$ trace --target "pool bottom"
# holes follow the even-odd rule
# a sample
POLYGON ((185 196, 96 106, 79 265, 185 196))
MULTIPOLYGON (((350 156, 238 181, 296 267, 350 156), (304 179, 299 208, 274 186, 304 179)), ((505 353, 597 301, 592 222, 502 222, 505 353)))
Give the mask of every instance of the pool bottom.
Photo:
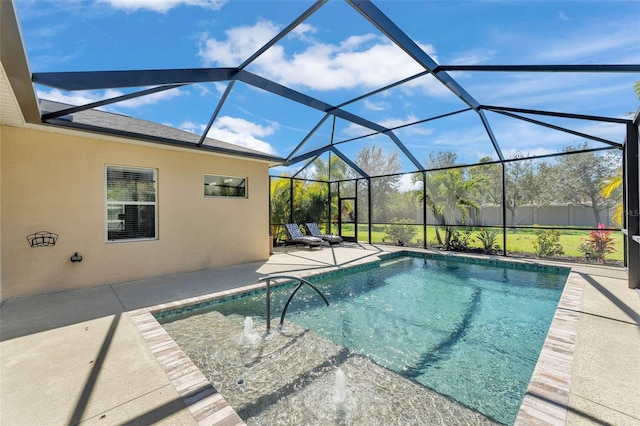
POLYGON ((234 409, 249 425, 350 424, 466 424, 496 424, 488 418, 448 398, 401 377, 394 373, 319 336, 292 323, 286 323, 283 331, 272 329, 272 333, 264 339, 265 324, 258 324, 254 333, 247 334, 244 329, 244 318, 236 315, 225 316, 216 311, 163 325, 166 330, 234 409), (336 374, 339 367, 345 373, 344 401, 336 400, 336 374))
MULTIPOLYGON (((264 284, 253 284, 155 305, 129 312, 130 317, 195 420, 200 424, 240 425, 244 423, 192 361, 167 333, 158 320, 174 312, 189 312, 198 307, 207 306, 218 301, 234 299, 246 294, 264 291, 264 284)), ((581 306, 582 290, 588 283, 580 273, 570 272, 547 337, 514 424, 519 425, 552 423, 565 424, 567 416, 572 374, 572 366, 578 331, 578 312, 581 306)), ((488 264, 514 264, 525 269, 542 267, 547 269, 547 264, 515 259, 489 258, 488 264)), ((299 275, 305 278, 337 274, 346 269, 359 268, 360 264, 347 267, 336 267, 320 272, 315 268, 299 275)), ((434 257, 434 253, 404 251, 380 254, 379 259, 393 258, 406 255, 434 257)), ((557 270, 571 270, 570 266, 550 265, 557 270)), ((466 259, 467 255, 455 254, 447 257, 466 259)), ((474 263, 486 263, 481 259, 474 257, 469 260, 474 263)), ((377 265, 376 258, 370 258, 368 264, 377 265)))

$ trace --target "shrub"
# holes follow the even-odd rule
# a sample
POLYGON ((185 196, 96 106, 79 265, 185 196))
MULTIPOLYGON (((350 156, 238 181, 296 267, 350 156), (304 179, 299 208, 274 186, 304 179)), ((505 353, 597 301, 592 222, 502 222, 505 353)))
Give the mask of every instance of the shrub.
POLYGON ((585 240, 579 245, 578 250, 585 254, 585 256, 587 260, 592 259, 596 259, 597 255, 592 244, 590 240, 585 240))
POLYGON ((417 231, 413 225, 415 221, 407 219, 398 220, 394 219, 395 224, 386 225, 384 229, 385 233, 385 237, 384 241, 388 239, 393 243, 402 246, 409 244, 414 237, 416 235, 417 231))
POLYGON ((470 242, 473 231, 470 229, 464 228, 461 230, 453 230, 447 249, 457 251, 468 251, 469 249, 470 242))
POLYGON ((500 249, 496 241, 498 235, 498 231, 494 230, 488 230, 481 228, 476 238, 482 245, 483 252, 486 254, 495 254, 500 249))
POLYGON ((607 254, 612 253, 616 251, 613 246, 615 243, 611 235, 612 231, 605 229, 605 224, 598 224, 598 229, 591 232, 589 238, 581 243, 578 249, 590 257, 594 259, 599 263, 603 263, 607 254))
POLYGON ((537 238, 533 243, 534 248, 538 257, 551 257, 557 255, 563 255, 564 253, 563 249, 560 243, 559 244, 560 234, 558 230, 546 230, 543 231, 536 232, 537 238))

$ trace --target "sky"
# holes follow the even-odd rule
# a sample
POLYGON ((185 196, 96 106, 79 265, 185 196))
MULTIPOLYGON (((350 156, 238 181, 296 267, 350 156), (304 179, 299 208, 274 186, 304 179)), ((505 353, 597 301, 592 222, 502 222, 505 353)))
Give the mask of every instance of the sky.
MULTIPOLYGON (((311 1, 175 0, 14 0, 31 72, 141 70, 239 66, 312 5, 311 1)), ((640 1, 543 1, 387 1, 373 3, 439 65, 497 65, 640 64, 640 1)), ((248 65, 246 70, 332 105, 339 105, 425 70, 345 1, 330 0, 290 33, 248 65)), ((371 130, 342 119, 322 121, 325 113, 240 82, 235 84, 207 136, 284 158, 309 152, 333 142, 352 159, 363 148, 375 144, 389 153, 398 152, 402 158, 402 172, 416 169, 387 135, 371 135, 371 130)), ((430 153, 455 150, 461 163, 472 164, 484 157, 498 158, 479 115, 433 77, 428 75, 343 106, 345 110, 393 131, 417 160, 425 164, 430 153), (398 126, 428 120, 411 126, 398 126)), ((632 86, 640 75, 627 73, 489 73, 464 71, 448 73, 480 104, 629 119, 640 105, 632 86)), ((107 111, 123 114, 202 134, 229 83, 192 84, 103 107, 107 111)), ((521 153, 543 155, 562 151, 565 146, 581 144, 586 139, 492 112, 485 113, 505 158, 521 153)), ((527 117, 620 143, 625 139, 624 125, 529 115, 527 117)), ((140 90, 144 87, 71 92, 37 85, 38 97, 79 105, 140 90)), ((607 146, 590 140, 590 147, 607 146)))

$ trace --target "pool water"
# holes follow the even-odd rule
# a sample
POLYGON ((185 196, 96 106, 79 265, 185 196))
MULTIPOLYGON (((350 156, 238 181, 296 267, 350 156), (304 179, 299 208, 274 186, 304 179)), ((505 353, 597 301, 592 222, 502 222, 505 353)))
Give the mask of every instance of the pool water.
MULTIPOLYGON (((365 377, 392 373, 408 384, 392 379, 394 390, 408 385, 403 394, 405 399, 420 394, 412 386, 420 385, 431 393, 423 395, 441 412, 470 408, 473 419, 461 422, 480 424, 485 420, 473 417, 477 412, 499 423, 512 424, 517 414, 567 277, 568 270, 524 269, 432 258, 405 257, 384 263, 378 268, 309 281, 319 288, 330 302, 329 308, 312 289, 303 286, 291 303, 285 321, 285 331, 290 333, 290 341, 264 340, 264 345, 251 351, 241 345, 235 351, 245 358, 226 386, 245 392, 251 384, 237 377, 247 377, 247 365, 253 365, 267 353, 287 353, 301 341, 309 340, 313 355, 299 355, 306 361, 284 361, 284 376, 293 364, 310 365, 302 368, 307 374, 319 365, 327 367, 316 371, 318 377, 328 371, 327 359, 349 361, 344 364, 348 386, 372 389, 370 385, 358 383, 365 377), (367 359, 369 373, 359 373, 351 364, 364 363, 367 359), (323 355, 320 347, 333 347, 323 355), (441 401, 434 393, 445 396, 441 401), (458 403, 462 408, 450 408, 458 403), (340 358, 339 353, 349 354, 340 358)), ((220 345, 233 345, 242 333, 242 320, 248 316, 264 329, 265 295, 259 294, 213 305, 209 308, 217 317, 208 321, 233 321, 235 328, 220 345)), ((215 356, 207 349, 194 344, 194 330, 203 326, 192 323, 194 316, 169 318, 165 328, 201 369, 218 357, 227 358, 220 346, 215 356)), ((279 319, 283 306, 293 288, 288 287, 272 291, 272 317, 279 319)), ((217 364, 209 380, 226 396, 221 383, 216 384, 224 365, 217 364)), ((225 327, 209 325, 208 338, 199 338, 204 346, 212 344, 213 334, 225 327)), ((386 400, 399 400, 399 392, 393 392, 377 401, 369 401, 369 408, 386 400)), ((355 414, 358 401, 371 397, 364 392, 350 399, 351 409, 355 414)), ((328 384, 319 394, 331 391, 331 379, 324 377, 328 384)), ((275 388, 284 388, 296 377, 291 377, 275 388)), ((274 366, 270 366, 263 376, 275 375, 274 366)), ((424 407, 424 402, 414 401, 409 406, 424 407)), ((245 406, 253 404, 245 401, 243 394, 238 401, 245 406)), ((285 359, 295 359, 289 352, 285 359)), ((295 392, 287 390, 287 398, 295 392)), ((448 419, 442 424, 454 424, 448 419)), ((244 412, 252 417, 251 409, 244 412)))

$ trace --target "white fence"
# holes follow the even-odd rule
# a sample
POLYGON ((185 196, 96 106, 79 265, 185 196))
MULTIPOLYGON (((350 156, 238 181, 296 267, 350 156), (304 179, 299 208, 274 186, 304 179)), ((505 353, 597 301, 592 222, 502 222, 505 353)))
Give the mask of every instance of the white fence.
MULTIPOLYGON (((596 219, 592 208, 584 206, 572 205, 552 205, 540 207, 531 205, 518 207, 512 224, 510 210, 506 209, 506 226, 530 226, 534 225, 545 226, 560 226, 597 227, 596 219)), ((465 223, 471 226, 502 226, 502 208, 498 206, 487 206, 481 208, 477 214, 473 214, 465 223)), ((612 220, 614 208, 600 210, 600 222, 609 227, 619 227, 612 220)), ((427 224, 436 224, 432 211, 427 211, 427 224)), ((461 224, 459 214, 454 221, 448 220, 449 224, 461 224)), ((422 223, 421 216, 416 222, 422 223)))

